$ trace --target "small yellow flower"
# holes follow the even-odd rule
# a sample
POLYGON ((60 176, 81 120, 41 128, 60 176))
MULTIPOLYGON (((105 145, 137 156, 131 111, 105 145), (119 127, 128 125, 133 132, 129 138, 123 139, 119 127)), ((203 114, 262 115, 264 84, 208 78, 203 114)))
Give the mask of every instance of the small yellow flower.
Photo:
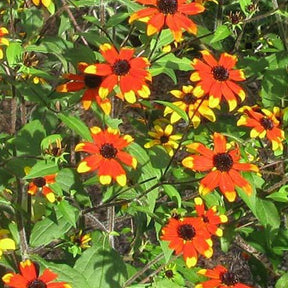
POLYGON ((74 235, 70 237, 71 241, 76 245, 81 248, 84 249, 91 247, 89 244, 92 238, 91 238, 90 234, 83 234, 83 231, 81 230, 80 229, 79 233, 74 235))
POLYGON ((2 255, 6 250, 15 250, 16 248, 15 241, 7 237, 7 236, 9 233, 9 231, 5 229, 0 229, 0 259, 2 255))

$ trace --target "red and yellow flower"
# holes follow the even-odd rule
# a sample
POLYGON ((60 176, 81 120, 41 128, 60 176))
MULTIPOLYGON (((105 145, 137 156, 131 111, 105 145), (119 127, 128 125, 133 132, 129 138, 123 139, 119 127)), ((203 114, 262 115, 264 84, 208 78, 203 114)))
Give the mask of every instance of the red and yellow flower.
POLYGON ((280 121, 277 119, 280 114, 280 107, 274 107, 272 112, 266 109, 261 109, 256 106, 253 107, 245 106, 241 108, 238 111, 244 113, 237 122, 237 126, 245 126, 253 128, 250 133, 250 137, 254 138, 258 137, 262 139, 266 136, 269 141, 271 141, 273 150, 283 150, 283 145, 282 143, 285 139, 284 131, 280 127, 280 121))
POLYGON ((162 228, 162 233, 161 240, 170 241, 169 247, 175 251, 176 255, 182 253, 186 264, 189 268, 197 264, 198 257, 198 253, 209 259, 213 254, 212 244, 213 244, 209 234, 202 221, 199 217, 186 217, 181 219, 170 218, 168 224, 162 228))
MULTIPOLYGON (((186 86, 182 86, 182 90, 173 90, 169 92, 173 95, 180 100, 173 102, 172 103, 176 106, 187 113, 192 122, 194 127, 197 128, 201 121, 201 117, 204 117, 209 120, 213 122, 217 119, 213 111, 209 106, 208 100, 195 97, 193 94, 194 87, 190 85, 186 86)), ((175 111, 171 108, 167 106, 164 111, 164 116, 171 114, 170 121, 173 124, 180 120, 181 116, 175 111)))
POLYGON ((53 175, 48 175, 46 176, 34 178, 29 184, 28 189, 28 193, 32 195, 34 195, 39 191, 46 197, 48 201, 52 203, 55 202, 55 195, 50 186, 50 184, 52 184, 56 182, 55 178, 56 176, 56 174, 51 174, 53 175))
POLYGON ((174 37, 175 41, 179 42, 182 37, 182 29, 188 32, 197 35, 197 26, 192 20, 187 17, 189 15, 196 15, 203 12, 206 9, 201 4, 197 3, 191 3, 187 0, 136 0, 136 2, 146 5, 149 5, 149 7, 141 10, 134 13, 130 16, 129 23, 131 23, 136 20, 139 20, 143 22, 147 22, 147 35, 149 36, 161 31, 165 25, 171 30, 174 37))
POLYGON ((120 91, 121 92, 116 95, 130 103, 136 103, 136 95, 147 99, 150 95, 150 90, 146 82, 152 80, 151 74, 147 69, 150 64, 147 58, 143 57, 134 57, 135 49, 131 48, 121 48, 119 52, 111 45, 106 43, 100 46, 100 52, 107 62, 108 63, 101 63, 90 65, 84 70, 85 73, 102 76, 103 80, 99 88, 99 94, 102 99, 106 98, 116 85, 119 85, 120 91))
POLYGON ((47 8, 51 4, 51 0, 32 0, 33 4, 37 6, 39 6, 41 4, 47 8))
POLYGON ((85 249, 91 247, 89 244, 89 243, 92 239, 90 234, 83 234, 83 231, 81 230, 76 234, 71 236, 70 238, 72 243, 83 249, 85 249))
POLYGON ((15 250, 16 248, 15 241, 12 239, 8 237, 9 231, 9 230, 4 229, 0 229, 0 260, 4 252, 8 250, 15 250))
POLYGON ((8 30, 4 27, 0 27, 0 59, 3 59, 4 55, 3 50, 1 47, 3 45, 9 46, 9 41, 8 39, 3 37, 4 36, 8 35, 8 30))
POLYGON ((217 265, 215 268, 211 269, 202 269, 197 272, 199 274, 207 277, 211 279, 209 280, 204 282, 196 285, 195 288, 251 288, 251 287, 245 284, 240 283, 239 280, 238 275, 228 270, 224 267, 221 265, 217 265))
POLYGON ((233 69, 237 62, 237 58, 235 55, 231 55, 227 53, 222 53, 218 62, 216 61, 209 51, 205 50, 201 52, 203 57, 203 61, 199 59, 194 59, 192 62, 192 66, 196 71, 191 74, 190 80, 197 83, 193 92, 195 96, 200 97, 207 94, 209 95, 209 105, 212 109, 218 106, 224 96, 229 106, 229 112, 235 109, 237 105, 236 94, 242 101, 245 99, 246 95, 243 89, 237 84, 235 82, 243 81, 246 79, 243 70, 233 69))
POLYGON ((217 210, 216 206, 213 206, 206 210, 202 199, 200 197, 196 197, 194 200, 196 213, 202 220, 208 231, 211 235, 215 235, 221 238, 223 234, 223 230, 217 226, 219 225, 227 222, 228 220, 227 216, 223 214, 219 215, 217 214, 217 210))
POLYGON ((215 132, 213 136, 214 144, 214 150, 209 149, 201 143, 194 143, 187 145, 189 151, 198 153, 201 155, 191 155, 183 159, 182 162, 183 166, 188 168, 194 171, 198 171, 202 172, 206 171, 210 171, 200 182, 199 191, 201 195, 205 195, 218 187, 229 202, 235 201, 236 195, 235 186, 242 188, 250 196, 252 192, 252 188, 249 182, 242 177, 239 171, 251 171, 258 172, 259 170, 255 165, 247 163, 240 163, 240 152, 237 146, 233 149, 228 150, 228 146, 226 142, 226 138, 222 135, 215 132))
POLYGON ((14 273, 9 273, 5 274, 2 278, 3 282, 11 288, 29 288, 36 287, 57 288, 73 288, 65 282, 51 282, 56 279, 58 275, 47 268, 43 271, 43 275, 39 276, 34 263, 29 260, 22 261, 19 266, 20 274, 14 273))
POLYGON ((104 185, 110 184, 113 178, 120 186, 125 186, 127 180, 126 173, 121 164, 133 167, 135 169, 137 165, 137 160, 122 149, 126 148, 134 139, 129 135, 120 136, 120 134, 118 130, 110 128, 102 131, 100 127, 91 127, 91 131, 93 139, 93 143, 89 142, 83 142, 78 144, 75 149, 77 151, 81 151, 93 154, 83 159, 78 166, 77 170, 79 173, 83 173, 97 170, 98 172, 100 183, 104 185))
POLYGON ((99 88, 102 82, 103 78, 102 76, 84 73, 84 71, 89 65, 83 61, 78 64, 78 70, 82 73, 78 74, 72 74, 70 73, 62 75, 64 76, 62 77, 70 81, 66 83, 58 86, 57 85, 56 92, 72 92, 79 91, 85 89, 85 91, 81 99, 83 107, 85 110, 89 109, 93 101, 95 100, 97 104, 101 107, 105 114, 110 114, 111 110, 111 103, 109 99, 101 99, 99 95, 99 88))

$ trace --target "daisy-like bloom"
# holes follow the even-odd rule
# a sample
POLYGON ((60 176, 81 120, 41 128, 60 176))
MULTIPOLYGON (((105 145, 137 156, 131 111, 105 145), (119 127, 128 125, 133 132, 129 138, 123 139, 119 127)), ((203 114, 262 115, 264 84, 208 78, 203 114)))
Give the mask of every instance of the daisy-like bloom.
POLYGON ((0 260, 3 253, 4 252, 8 250, 16 250, 15 241, 9 238, 8 237, 9 231, 5 229, 0 229, 0 260))
POLYGON ((190 80, 194 82, 198 82, 193 92, 195 96, 200 97, 207 94, 209 95, 209 106, 213 108, 217 107, 221 101, 223 96, 229 104, 229 111, 235 110, 237 103, 236 94, 242 101, 245 99, 246 95, 244 91, 235 81, 243 81, 246 79, 243 70, 233 69, 237 62, 237 58, 235 55, 231 55, 227 53, 222 53, 218 62, 216 61, 209 51, 205 50, 201 52, 204 61, 197 59, 192 60, 192 66, 196 71, 191 74, 190 80))
POLYGON ((93 143, 89 142, 84 142, 80 143, 75 147, 75 151, 84 151, 92 154, 81 161, 77 169, 78 173, 83 173, 98 170, 99 179, 101 184, 105 185, 110 184, 113 178, 120 186, 125 186, 127 180, 126 173, 121 164, 122 163, 135 169, 137 165, 137 160, 122 149, 126 148, 134 139, 129 135, 120 136, 119 130, 109 128, 102 131, 100 127, 91 127, 91 131, 93 139, 93 143))
POLYGON ((183 252, 183 256, 188 268, 195 266, 197 263, 198 257, 198 253, 208 258, 209 258, 213 255, 213 251, 212 247, 213 243, 207 230, 203 224, 202 220, 198 217, 185 217, 181 219, 170 218, 168 224, 162 228, 162 233, 161 240, 170 241, 169 247, 174 250, 176 255, 177 255, 183 252))
POLYGON ((242 188, 250 196, 252 192, 252 188, 249 182, 242 177, 239 171, 251 171, 258 172, 259 170, 257 166, 247 163, 239 163, 240 157, 240 152, 237 146, 233 149, 228 150, 228 146, 226 142, 226 138, 221 134, 215 132, 213 136, 214 144, 214 150, 210 150, 201 143, 194 143, 187 145, 189 151, 198 153, 201 155, 191 155, 183 159, 182 162, 183 166, 195 171, 201 171, 199 172, 210 171, 200 182, 199 191, 201 195, 205 195, 213 190, 218 186, 222 192, 229 202, 235 201, 236 195, 235 186, 242 188))
POLYGON ((202 269, 197 272, 199 274, 207 277, 211 279, 209 280, 204 282, 196 285, 195 288, 251 288, 250 286, 240 283, 238 277, 235 273, 231 272, 221 265, 217 265, 215 268, 211 269, 202 269))
POLYGON ((139 20, 143 22, 147 22, 147 35, 149 36, 161 31, 165 25, 167 26, 173 34, 175 41, 179 42, 182 37, 182 29, 188 32, 197 35, 197 26, 192 20, 187 17, 189 15, 195 15, 201 13, 205 10, 204 6, 198 3, 191 3, 187 0, 136 0, 136 2, 146 5, 149 5, 149 7, 141 10, 134 13, 130 16, 129 23, 131 23, 136 20, 139 20))
POLYGON ((9 41, 8 39, 3 37, 4 36, 8 35, 8 30, 4 27, 0 27, 0 59, 3 59, 4 55, 3 51, 1 47, 3 45, 9 46, 9 41))
POLYGON ((182 136, 177 134, 173 135, 173 127, 170 123, 166 126, 162 125, 164 127, 161 127, 160 123, 154 126, 152 131, 149 131, 148 134, 154 139, 148 142, 143 146, 146 148, 150 148, 156 145, 159 145, 163 147, 167 152, 169 156, 173 156, 174 152, 174 149, 177 149, 178 145, 177 140, 181 139, 182 136))
POLYGON ((70 238, 73 243, 79 247, 83 249, 85 249, 91 247, 89 244, 92 238, 91 238, 90 234, 83 234, 83 231, 81 230, 80 229, 79 233, 74 235, 70 238))
POLYGON ((47 268, 44 270, 42 275, 40 277, 34 263, 29 260, 26 260, 22 262, 21 261, 19 266, 20 272, 19 274, 13 273, 9 273, 5 274, 2 278, 3 282, 9 286, 7 287, 16 288, 73 288, 65 282, 51 282, 56 279, 58 275, 47 268))
MULTIPOLYGON (((209 106, 208 100, 195 97, 193 94, 193 86, 189 85, 187 86, 182 86, 182 90, 173 90, 169 92, 173 95, 180 100, 172 103, 179 108, 187 113, 192 122, 194 127, 197 128, 201 121, 201 116, 213 122, 217 119, 213 111, 209 106)), ((181 119, 181 116, 174 110, 167 106, 164 111, 164 116, 171 113, 170 122, 173 124, 181 119)))
POLYGON ((32 0, 33 4, 37 6, 39 6, 41 4, 47 8, 51 4, 51 0, 32 0))
POLYGON ((101 107, 105 114, 110 114, 111 110, 111 103, 109 99, 101 99, 99 95, 99 88, 102 82, 103 78, 102 76, 84 73, 84 71, 89 65, 83 61, 78 64, 78 69, 80 72, 80 74, 63 74, 63 78, 70 80, 67 83, 57 86, 56 91, 59 92, 72 92, 79 91, 85 89, 85 91, 81 99, 82 104, 84 109, 87 110, 91 107, 92 101, 96 101, 97 104, 101 107))
POLYGON ((34 178, 29 184, 28 189, 28 193, 32 195, 34 195, 39 191, 41 191, 43 195, 47 198, 48 201, 52 203, 55 202, 55 195, 49 185, 54 183, 57 181, 55 180, 56 174, 51 174, 53 175, 49 175, 41 177, 34 178))
POLYGON ((102 63, 90 65, 83 71, 86 73, 105 77, 104 78, 99 89, 99 94, 102 99, 106 98, 116 85, 119 85, 120 91, 121 92, 116 95, 130 103, 136 103, 136 95, 147 99, 150 95, 150 90, 145 80, 151 81, 152 77, 150 73, 146 69, 151 65, 146 57, 133 57, 135 49, 126 47, 120 49, 119 54, 117 51, 112 45, 106 43, 100 46, 100 52, 107 62, 108 63, 102 63))
POLYGON ((283 150, 283 145, 282 143, 285 139, 284 131, 279 128, 281 122, 277 118, 280 113, 280 107, 274 107, 272 112, 266 109, 261 109, 256 106, 253 107, 245 106, 241 108, 238 111, 244 113, 237 122, 237 126, 245 126, 253 128, 250 132, 250 137, 254 138, 258 137, 262 139, 266 136, 269 141, 271 141, 273 150, 283 150))
POLYGON ((205 210, 205 207, 203 201, 200 197, 196 197, 194 200, 195 205, 195 209, 197 213, 197 214, 203 221, 208 231, 211 235, 215 235, 222 238, 223 232, 223 230, 217 226, 219 225, 227 222, 228 220, 227 216, 223 214, 219 215, 217 214, 217 210, 216 206, 213 206, 207 210, 205 210))

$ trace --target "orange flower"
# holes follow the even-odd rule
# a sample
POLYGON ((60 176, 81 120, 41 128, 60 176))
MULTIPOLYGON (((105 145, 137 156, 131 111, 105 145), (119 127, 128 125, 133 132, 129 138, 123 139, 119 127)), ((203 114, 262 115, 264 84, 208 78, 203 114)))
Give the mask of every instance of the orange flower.
POLYGON ((217 107, 221 101, 223 95, 228 103, 229 107, 229 112, 236 108, 237 104, 237 100, 235 95, 239 96, 242 102, 244 100, 246 95, 244 91, 241 87, 234 83, 234 81, 245 81, 245 76, 242 70, 233 69, 237 62, 237 57, 226 53, 222 53, 218 62, 215 59, 210 53, 209 51, 205 50, 201 52, 203 57, 204 62, 198 59, 194 59, 192 62, 192 66, 196 71, 191 74, 190 80, 194 82, 198 82, 193 92, 195 96, 200 97, 206 94, 210 95, 209 96, 209 106, 213 108, 217 107))
POLYGON ((197 33, 197 26, 192 20, 187 17, 187 15, 195 15, 203 12, 205 9, 201 4, 195 3, 188 3, 191 1, 185 0, 137 0, 135 1, 145 5, 150 5, 153 7, 146 8, 141 10, 134 13, 130 16, 129 23, 138 20, 145 22, 147 22, 147 35, 149 36, 154 34, 162 30, 165 24, 170 29, 174 37, 175 41, 179 42, 182 37, 182 29, 196 35, 197 33))
POLYGON ((204 207, 203 201, 200 197, 196 197, 194 200, 195 206, 196 211, 198 216, 202 219, 208 231, 211 235, 215 235, 219 237, 223 236, 223 231, 217 226, 228 221, 228 219, 226 215, 216 215, 217 211, 216 206, 213 206, 207 210, 205 210, 205 205, 204 207))
POLYGON ((128 135, 120 136, 119 131, 109 127, 108 129, 103 131, 98 127, 92 127, 91 131, 93 139, 93 143, 87 142, 79 143, 74 150, 92 153, 92 155, 85 158, 80 163, 77 170, 79 173, 83 173, 98 170, 99 179, 101 184, 105 185, 111 183, 112 177, 120 186, 126 186, 126 173, 121 164, 122 163, 135 169, 137 165, 137 160, 126 152, 121 151, 133 141, 132 137, 128 135))
POLYGON ((31 1, 35 4, 33 5, 39 6, 41 4, 47 8, 51 4, 51 0, 33 0, 31 1))
MULTIPOLYGON (((3 45, 4 45, 8 46, 9 44, 9 40, 3 37, 3 36, 8 35, 8 30, 4 27, 0 27, 0 45, 3 45)), ((3 59, 4 55, 3 56, 3 51, 1 47, 1 46, 0 47, 0 59, 3 59)))
POLYGON ((52 203, 55 202, 55 196, 52 190, 49 186, 49 185, 54 183, 57 181, 55 180, 56 174, 52 174, 54 175, 49 175, 41 177, 34 178, 29 184, 28 193, 32 195, 35 195, 39 189, 40 191, 41 189, 42 194, 46 197, 48 201, 52 203))
POLYGON ((151 81, 151 74, 146 70, 150 64, 146 57, 133 57, 135 49, 131 48, 120 48, 119 54, 114 47, 107 43, 100 46, 100 51, 103 57, 109 63, 94 64, 87 67, 83 72, 104 77, 99 89, 99 94, 102 99, 106 98, 116 85, 119 85, 120 89, 119 97, 130 103, 136 103, 136 98, 135 94, 143 98, 148 98, 150 94, 150 90, 145 81, 147 80, 151 81))
POLYGON ((168 224, 162 228, 162 233, 161 240, 170 241, 169 247, 174 250, 177 255, 183 252, 183 256, 186 264, 189 268, 196 265, 198 258, 198 253, 208 258, 209 258, 213 255, 212 242, 210 238, 210 235, 203 224, 202 220, 200 218, 190 217, 186 217, 181 219, 170 218, 168 224))
POLYGON ((199 190, 200 194, 205 195, 213 190, 218 186, 229 202, 235 201, 236 195, 235 186, 242 188, 249 196, 252 192, 252 188, 248 181, 243 178, 239 172, 240 171, 251 171, 258 172, 259 170, 256 165, 245 163, 239 163, 240 155, 239 146, 232 150, 227 150, 227 145, 225 137, 218 133, 214 133, 213 137, 214 141, 214 150, 209 149, 200 143, 193 143, 187 146, 187 148, 197 152, 201 155, 191 155, 183 159, 182 165, 194 171, 211 171, 201 180, 199 190))
POLYGON ((256 137, 263 138, 266 136, 268 140, 272 142, 272 148, 274 151, 279 149, 283 151, 283 145, 282 143, 285 139, 284 131, 279 128, 280 124, 279 120, 277 118, 280 114, 280 110, 278 107, 274 107, 272 112, 266 109, 261 109, 256 106, 253 107, 245 106, 241 108, 240 107, 239 112, 246 113, 241 116, 237 123, 237 126, 243 126, 252 127, 250 134, 251 139, 256 137))
POLYGON ((94 99, 106 114, 110 114, 111 110, 111 103, 109 99, 102 100, 99 95, 99 88, 104 77, 90 74, 85 74, 84 71, 89 65, 81 61, 78 65, 78 69, 82 74, 71 74, 71 73, 62 75, 64 78, 70 80, 69 82, 61 85, 57 86, 56 91, 61 92, 72 92, 81 90, 86 89, 81 99, 83 107, 85 110, 89 109, 94 99))
POLYGON ((251 288, 250 286, 240 283, 239 284, 238 276, 234 273, 230 271, 229 271, 224 267, 220 265, 219 265, 212 269, 202 269, 197 272, 198 274, 203 275, 211 279, 209 280, 204 282, 196 285, 195 288, 251 288))
POLYGON ((13 273, 9 273, 5 274, 2 278, 3 282, 9 286, 7 287, 16 288, 30 288, 34 287, 61 288, 71 288, 71 286, 65 282, 57 282, 49 283, 56 279, 58 275, 47 268, 43 272, 43 273, 40 277, 39 274, 36 270, 35 264, 29 260, 26 260, 22 262, 21 261, 19 266, 20 270, 20 274, 13 273))

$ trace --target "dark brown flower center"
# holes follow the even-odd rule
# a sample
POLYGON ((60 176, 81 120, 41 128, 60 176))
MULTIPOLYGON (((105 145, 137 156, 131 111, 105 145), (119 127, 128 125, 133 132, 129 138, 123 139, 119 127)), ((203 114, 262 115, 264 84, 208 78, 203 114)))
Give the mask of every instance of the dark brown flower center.
POLYGON ((87 74, 85 74, 84 79, 85 86, 88 88, 94 88, 99 87, 101 83, 103 78, 102 77, 102 76, 87 74))
POLYGON ((214 79, 215 79, 219 81, 226 81, 229 77, 229 71, 225 68, 223 66, 219 65, 220 66, 216 66, 212 68, 212 71, 211 69, 214 79))
POLYGON ((175 14, 178 8, 178 1, 176 0, 158 0, 157 2, 157 6, 160 12, 164 14, 175 14))
POLYGON ((38 187, 42 187, 46 185, 46 181, 45 178, 41 177, 39 177, 34 179, 33 178, 33 183, 38 187))
POLYGON ((27 288, 47 288, 47 285, 42 281, 38 279, 37 279, 30 281, 27 286, 27 288))
POLYGON ((117 154, 117 149, 112 145, 114 144, 105 143, 107 144, 102 145, 102 147, 100 149, 100 154, 105 158, 110 159, 115 158, 117 154))
POLYGON ((122 76, 127 74, 129 71, 131 66, 130 65, 128 61, 126 60, 117 60, 114 64, 112 68, 114 74, 119 75, 117 76, 122 76))
POLYGON ((209 223, 209 220, 207 216, 204 215, 202 216, 203 222, 208 223, 209 223))
POLYGON ((213 164, 217 169, 218 170, 222 172, 226 172, 230 170, 232 168, 233 164, 233 160, 231 156, 227 153, 217 153, 213 158, 213 164))
POLYGON ((166 135, 162 135, 160 138, 160 142, 163 144, 167 143, 169 141, 169 137, 166 135))
POLYGON ((174 274, 172 270, 166 270, 165 272, 165 276, 170 279, 173 278, 174 274))
POLYGON ((194 104, 197 100, 191 93, 189 93, 184 96, 183 101, 186 105, 190 105, 194 104))
POLYGON ((268 118, 263 117, 260 121, 260 123, 264 129, 268 130, 272 130, 274 128, 274 124, 272 120, 268 118))
POLYGON ((190 224, 182 224, 184 225, 180 225, 177 230, 177 233, 179 237, 187 241, 190 240, 194 239, 193 238, 196 234, 194 227, 190 224))
POLYGON ((238 279, 237 275, 236 275, 233 273, 228 271, 224 273, 223 272, 220 276, 220 279, 222 283, 222 284, 229 285, 233 285, 238 283, 238 279))

